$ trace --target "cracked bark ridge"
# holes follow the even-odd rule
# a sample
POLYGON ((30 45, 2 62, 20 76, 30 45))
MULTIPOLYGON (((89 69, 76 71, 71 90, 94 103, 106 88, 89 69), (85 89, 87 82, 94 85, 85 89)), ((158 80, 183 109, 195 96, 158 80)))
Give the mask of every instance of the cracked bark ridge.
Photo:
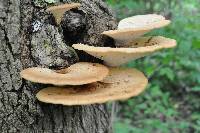
MULTIPOLYGON (((35 95, 38 90, 44 87, 44 85, 32 83, 21 79, 19 73, 22 69, 33 66, 60 67, 67 66, 76 62, 77 60, 72 49, 70 50, 69 46, 77 40, 73 37, 81 38, 79 41, 83 43, 87 43, 101 46, 106 45, 107 47, 107 39, 99 35, 102 31, 116 28, 116 23, 110 11, 102 1, 98 0, 79 0, 83 7, 71 13, 78 21, 74 22, 71 20, 63 20, 67 23, 75 25, 75 29, 71 30, 62 29, 62 26, 57 27, 51 14, 45 12, 46 4, 39 6, 34 3, 40 0, 0 0, 0 69, 0 133, 14 133, 12 132, 29 133, 36 132, 41 133, 45 132, 48 133, 62 133, 103 133, 108 131, 109 123, 109 114, 105 105, 72 106, 70 107, 65 106, 40 103, 35 99, 35 95), (63 36, 64 30, 67 32, 74 32, 69 39, 65 39, 66 35, 63 36), (84 30, 83 35, 75 31, 82 32, 82 25, 84 30), (84 20, 80 24, 78 20, 84 20)), ((90 59, 86 54, 81 57, 81 61, 90 60, 90 59)), ((74 1, 67 1, 61 0, 64 2, 76 2, 74 1)))
POLYGON ((75 50, 73 50, 62 41, 62 38, 58 31, 58 30, 59 29, 54 26, 47 24, 43 24, 39 30, 35 33, 32 34, 31 41, 31 54, 34 60, 33 60, 35 65, 36 64, 42 66, 53 68, 59 68, 67 66, 77 61, 78 60, 78 56, 76 54, 75 50))

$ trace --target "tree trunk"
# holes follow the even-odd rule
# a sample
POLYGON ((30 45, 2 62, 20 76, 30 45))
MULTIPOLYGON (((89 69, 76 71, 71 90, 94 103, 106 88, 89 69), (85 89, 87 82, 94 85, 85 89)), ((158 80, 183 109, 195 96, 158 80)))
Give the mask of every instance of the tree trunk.
MULTIPOLYGON (((101 36, 100 33, 106 30, 116 28, 116 22, 111 12, 101 0, 78 0, 82 5, 79 9, 75 9, 66 13, 60 26, 56 26, 55 20, 50 13, 44 12, 47 5, 43 0, 0 0, 0 133, 13 133, 17 132, 24 133, 44 133, 42 132, 51 133, 55 132, 62 133, 104 133, 109 131, 109 116, 110 116, 105 104, 99 105, 75 106, 66 106, 46 104, 40 102, 35 98, 35 94, 41 89, 50 85, 43 85, 30 82, 21 79, 19 73, 23 69, 34 66, 40 66, 58 69, 72 64, 78 61, 76 53, 70 46, 74 43, 86 43, 90 45, 102 46, 112 44, 112 40, 101 36)), ((82 52, 78 52, 81 61, 99 61, 82 52)), ((73 0, 60 0, 60 2, 73 2, 73 0)))

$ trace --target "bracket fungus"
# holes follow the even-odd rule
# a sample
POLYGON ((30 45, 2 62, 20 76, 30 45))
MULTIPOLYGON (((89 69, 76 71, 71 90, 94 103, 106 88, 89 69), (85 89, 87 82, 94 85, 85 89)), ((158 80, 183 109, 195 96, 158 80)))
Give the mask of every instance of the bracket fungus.
POLYGON ((71 46, 75 48, 75 49, 82 50, 93 56, 98 58, 104 60, 104 63, 109 66, 119 66, 128 62, 129 61, 139 58, 143 57, 159 50, 167 48, 171 48, 176 46, 176 41, 173 39, 171 39, 159 36, 154 36, 156 37, 141 37, 130 42, 126 44, 127 47, 120 48, 102 47, 97 47, 81 44, 75 44, 71 46))
POLYGON ((109 70, 107 67, 100 64, 95 63, 79 62, 67 68, 55 71, 47 68, 41 68, 37 67, 29 68, 24 70, 20 73, 21 77, 27 80, 29 80, 33 82, 47 84, 51 84, 60 86, 65 85, 79 85, 86 84, 98 81, 100 81, 108 75, 109 71, 109 70))
POLYGON ((135 69, 125 68, 110 68, 110 72, 108 76, 103 80, 102 81, 80 86, 71 86, 60 88, 62 87, 50 87, 43 89, 42 90, 38 92, 36 96, 38 100, 47 103, 55 104, 70 105, 84 105, 91 104, 109 102, 107 101, 122 100, 127 99, 131 97, 136 96, 143 92, 148 83, 148 81, 146 77, 145 77, 143 73, 135 69))
POLYGON ((123 45, 123 44, 133 40, 134 39, 139 37, 154 29, 160 28, 168 25, 169 23, 170 25, 170 20, 166 20, 163 16, 155 14, 149 14, 145 15, 138 15, 126 18, 120 21, 118 25, 118 28, 119 29, 115 30, 104 31, 102 34, 112 37, 116 42, 116 46, 120 46, 123 45))
POLYGON ((77 8, 81 6, 81 4, 79 3, 73 3, 69 4, 64 4, 56 6, 54 6, 47 8, 46 12, 47 11, 50 11, 54 16, 56 20, 57 24, 60 24, 62 18, 64 13, 69 10, 73 8, 77 8))
MULTIPOLYGON (((142 37, 141 36, 150 31, 157 28, 163 27, 169 24, 171 22, 163 17, 164 16, 153 14, 149 14, 147 15, 139 15, 127 18, 120 21, 118 26, 118 30, 114 30, 106 31, 102 33, 111 37, 115 39, 117 48, 105 47, 97 47, 81 44, 74 44, 71 46, 75 49, 84 51, 91 55, 104 61, 107 66, 111 66, 111 68, 107 68, 106 66, 96 63, 82 62, 77 63, 67 68, 59 70, 52 70, 45 68, 37 68, 39 67, 29 68, 24 70, 20 73, 22 77, 33 82, 57 85, 57 86, 51 87, 45 88, 39 91, 36 96, 38 100, 42 102, 54 104, 71 105, 83 105, 100 103, 104 103, 110 101, 127 99, 131 97, 136 96, 143 92, 149 82, 142 72, 135 69, 125 68, 115 68, 126 63, 132 60, 140 58, 155 52, 159 50, 168 48, 172 48, 176 46, 176 40, 160 36, 142 37), (69 85, 71 86, 58 87, 58 86, 69 85)), ((65 4, 60 6, 56 6, 48 8, 47 11, 51 11, 55 17, 58 24, 60 23, 64 12, 73 8, 81 6, 79 3, 74 3, 72 4, 65 4)))
POLYGON ((120 21, 118 25, 118 29, 122 29, 139 28, 147 27, 155 28, 159 28, 167 25, 171 22, 170 21, 165 19, 166 18, 161 15, 153 14, 149 14, 145 15, 138 15, 126 18, 120 21))

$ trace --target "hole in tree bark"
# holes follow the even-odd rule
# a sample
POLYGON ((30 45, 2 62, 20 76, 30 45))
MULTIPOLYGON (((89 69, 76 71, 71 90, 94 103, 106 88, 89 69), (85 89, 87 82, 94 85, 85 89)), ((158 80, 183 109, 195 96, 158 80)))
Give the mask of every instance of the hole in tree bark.
POLYGON ((87 34, 86 31, 87 31, 86 26, 87 22, 86 17, 84 12, 76 9, 73 9, 65 13, 61 22, 61 28, 62 26, 64 39, 67 43, 73 44, 74 43, 78 43, 82 41, 84 37, 85 34, 87 34))

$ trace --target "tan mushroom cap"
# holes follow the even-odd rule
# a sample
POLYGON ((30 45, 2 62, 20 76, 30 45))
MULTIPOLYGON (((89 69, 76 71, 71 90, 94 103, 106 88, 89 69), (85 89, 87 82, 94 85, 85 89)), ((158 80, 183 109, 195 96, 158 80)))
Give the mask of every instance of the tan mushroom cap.
POLYGON ((134 96, 136 96, 143 92, 148 83, 148 81, 146 77, 145 77, 143 73, 135 69, 121 68, 111 68, 110 71, 109 76, 106 77, 103 81, 89 84, 80 86, 62 87, 64 88, 58 87, 50 87, 43 89, 42 90, 38 92, 36 96, 38 100, 42 102, 54 104, 71 105, 83 105, 99 103, 104 103, 109 101, 120 100, 124 100, 134 96))
POLYGON ((60 24, 62 18, 64 13, 69 10, 73 8, 76 8, 81 6, 81 4, 79 3, 73 3, 69 4, 64 4, 56 6, 54 6, 47 8, 48 9, 45 11, 50 11, 54 16, 56 20, 57 24, 60 24))
POLYGON ((165 26, 166 23, 163 22, 168 21, 170 20, 166 20, 162 15, 152 14, 147 14, 145 15, 138 15, 126 18, 121 20, 118 25, 118 29, 125 29, 136 28, 151 27, 155 27, 157 28, 165 26))
POLYGON ((109 71, 109 70, 106 66, 99 64, 95 63, 79 62, 65 69, 60 70, 58 71, 54 71, 50 69, 46 68, 40 68, 36 67, 30 68, 23 70, 20 74, 22 78, 29 80, 33 82, 41 83, 46 84, 51 84, 60 86, 65 85, 79 85, 86 84, 98 81, 100 81, 108 75, 109 71))
POLYGON ((121 48, 101 47, 97 47, 81 44, 74 44, 73 46, 75 49, 82 50, 93 56, 102 60, 104 60, 104 63, 109 66, 119 66, 128 62, 132 60, 140 58, 145 56, 162 49, 175 47, 176 45, 176 40, 163 37, 159 36, 154 36, 156 37, 142 37, 134 40, 124 45, 127 45, 127 48, 121 48))
POLYGON ((114 30, 104 31, 102 34, 112 37, 116 42, 116 46, 121 46, 125 43, 135 39, 149 32, 154 29, 160 28, 166 26, 170 24, 170 20, 166 20, 163 16, 154 14, 150 14, 146 15, 139 15, 128 18, 121 20, 118 26, 118 30, 114 30))

